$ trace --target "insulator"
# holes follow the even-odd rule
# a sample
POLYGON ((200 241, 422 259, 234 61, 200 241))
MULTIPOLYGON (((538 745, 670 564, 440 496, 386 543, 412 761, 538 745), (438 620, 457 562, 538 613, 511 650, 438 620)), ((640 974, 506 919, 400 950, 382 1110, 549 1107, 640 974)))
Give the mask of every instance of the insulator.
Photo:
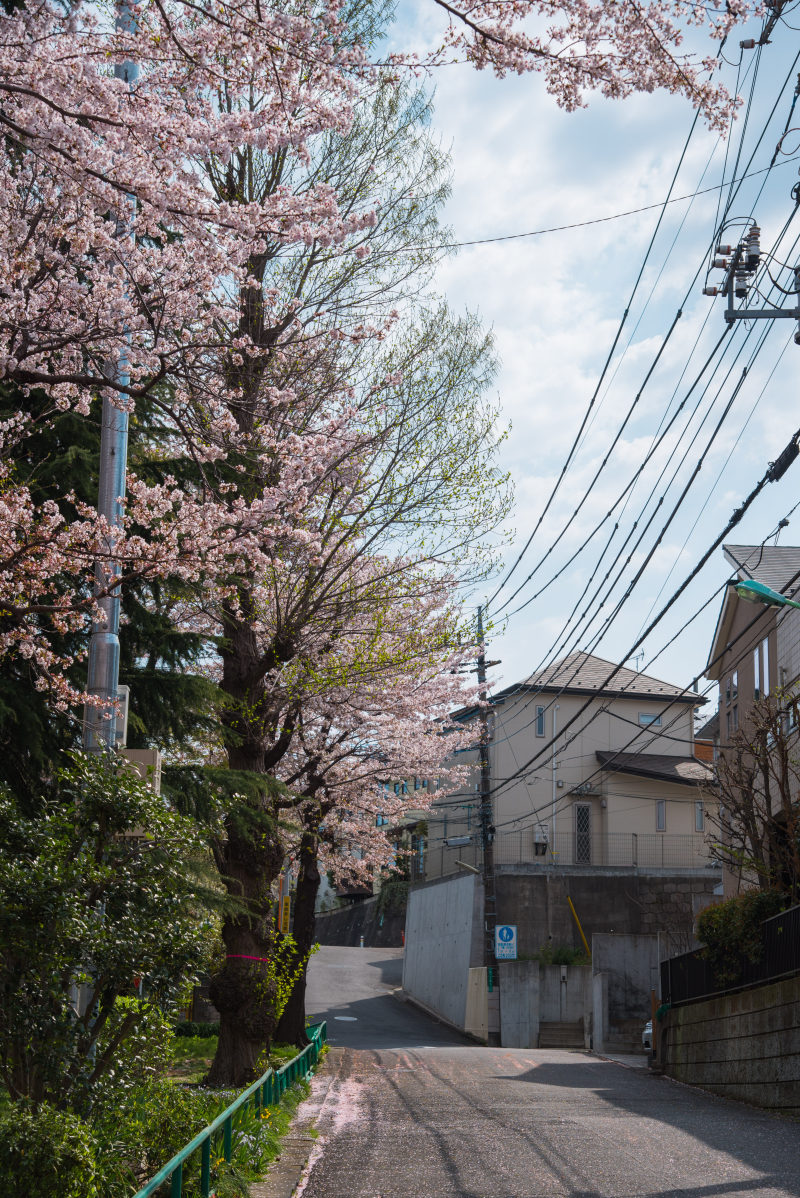
POLYGON ((740 49, 754 49, 757 43, 755 39, 751 38, 749 39, 745 39, 740 41, 740 49))
POLYGON ((746 262, 748 270, 753 271, 757 269, 760 258, 760 228, 754 223, 751 227, 746 239, 745 244, 746 262))
POLYGON ((734 293, 737 298, 746 298, 748 291, 748 282, 746 277, 739 275, 735 276, 734 293))
POLYGON ((729 262, 726 258, 714 258, 712 262, 712 269, 721 269, 725 270, 728 268, 729 262))
POLYGON ((719 292, 719 288, 712 286, 708 286, 703 288, 702 294, 708 296, 716 296, 719 292))
POLYGON ((722 255, 731 255, 733 251, 733 247, 729 245, 725 245, 719 244, 716 248, 716 253, 722 255))

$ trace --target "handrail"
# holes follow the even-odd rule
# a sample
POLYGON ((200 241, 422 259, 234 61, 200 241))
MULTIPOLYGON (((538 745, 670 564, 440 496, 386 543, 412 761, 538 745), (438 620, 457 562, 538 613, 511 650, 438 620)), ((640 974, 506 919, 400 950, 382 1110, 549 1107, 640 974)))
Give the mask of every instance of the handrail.
POLYGON ((253 1096, 257 1107, 261 1108, 279 1099, 286 1089, 301 1076, 307 1076, 318 1061, 322 1047, 327 1041, 327 1027, 325 1022, 307 1028, 311 1042, 295 1057, 276 1070, 270 1068, 246 1090, 210 1124, 172 1158, 136 1193, 135 1198, 149 1198, 167 1181, 171 1181, 170 1198, 181 1198, 184 1163, 198 1148, 202 1150, 200 1192, 202 1198, 215 1198, 211 1191, 211 1139, 222 1128, 224 1160, 230 1161, 232 1154, 232 1117, 253 1096))

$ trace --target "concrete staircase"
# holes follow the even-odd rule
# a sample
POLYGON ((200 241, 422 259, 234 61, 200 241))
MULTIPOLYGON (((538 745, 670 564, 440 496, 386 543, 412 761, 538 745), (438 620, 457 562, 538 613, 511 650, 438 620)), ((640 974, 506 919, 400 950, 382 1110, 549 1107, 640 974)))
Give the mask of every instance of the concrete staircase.
POLYGON ((561 1048, 584 1049, 584 1034, 583 1019, 573 1022, 541 1022, 539 1026, 539 1048, 561 1048))

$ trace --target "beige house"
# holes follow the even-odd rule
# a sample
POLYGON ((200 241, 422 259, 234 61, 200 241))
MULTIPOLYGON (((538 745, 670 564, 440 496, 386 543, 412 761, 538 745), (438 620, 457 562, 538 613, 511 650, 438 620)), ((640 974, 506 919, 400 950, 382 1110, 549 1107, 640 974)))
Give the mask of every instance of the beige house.
MULTIPOLYGON (((800 592, 800 546, 726 544, 722 547, 725 557, 735 572, 735 578, 727 588, 720 611, 705 673, 719 685, 719 722, 717 752, 724 757, 734 733, 749 729, 753 704, 764 697, 772 697, 782 704, 800 690, 800 610, 762 606, 741 600, 735 589, 736 582, 754 579, 796 600, 800 592)), ((740 867, 732 868, 724 868, 724 894, 729 897, 754 884, 755 878, 740 867)), ((786 732, 795 732, 792 709, 786 704, 786 732)))
MULTIPOLYGON (((695 757, 693 738, 694 711, 704 700, 696 693, 582 652, 574 654, 492 696, 489 717, 489 763, 494 859, 496 866, 632 867, 647 871, 709 870, 702 785, 711 781, 711 767, 695 757)), ((471 766, 469 781, 459 793, 435 801, 428 816, 424 859, 416 874, 430 879, 481 865, 479 738, 481 714, 474 707, 460 712, 460 719, 474 723, 477 743, 458 757, 471 766)))

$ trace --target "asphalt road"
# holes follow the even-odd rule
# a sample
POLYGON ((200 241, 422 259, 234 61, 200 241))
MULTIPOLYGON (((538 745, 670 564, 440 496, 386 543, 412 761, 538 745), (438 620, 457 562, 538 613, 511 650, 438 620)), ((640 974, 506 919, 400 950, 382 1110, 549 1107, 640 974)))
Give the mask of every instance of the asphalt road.
POLYGON ((331 1050, 308 1105, 320 1134, 296 1196, 304 1198, 621 1198, 785 1198, 800 1196, 800 1125, 579 1051, 486 1049, 466 1041, 396 998, 401 964, 399 951, 324 948, 311 961, 308 1010, 328 1022, 331 1050))

